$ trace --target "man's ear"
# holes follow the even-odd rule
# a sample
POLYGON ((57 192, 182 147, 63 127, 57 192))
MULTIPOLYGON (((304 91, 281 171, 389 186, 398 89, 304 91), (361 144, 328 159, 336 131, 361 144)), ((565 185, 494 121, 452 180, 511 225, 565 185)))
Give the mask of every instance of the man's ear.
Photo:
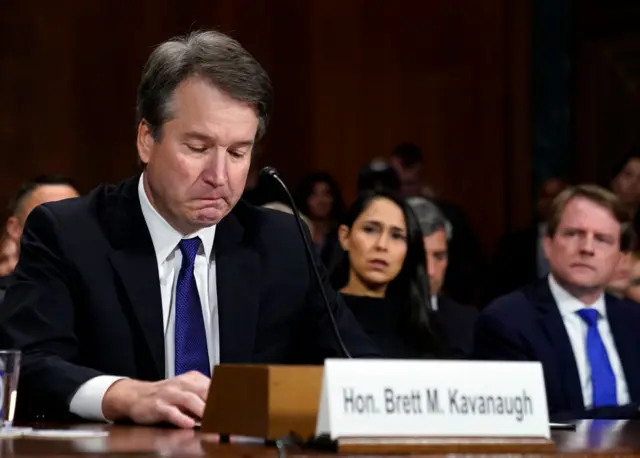
POLYGON ((16 242, 20 241, 23 229, 21 224, 19 220, 16 216, 12 216, 7 219, 6 225, 6 232, 8 236, 16 242))
POLYGON ((338 229, 338 239, 341 246, 343 250, 348 251, 349 251, 349 241, 350 229, 345 225, 340 225, 338 229))
POLYGON ((139 159, 142 164, 145 165, 149 162, 153 151, 153 147, 155 143, 152 132, 151 127, 146 120, 142 119, 139 123, 137 133, 137 146, 139 159))

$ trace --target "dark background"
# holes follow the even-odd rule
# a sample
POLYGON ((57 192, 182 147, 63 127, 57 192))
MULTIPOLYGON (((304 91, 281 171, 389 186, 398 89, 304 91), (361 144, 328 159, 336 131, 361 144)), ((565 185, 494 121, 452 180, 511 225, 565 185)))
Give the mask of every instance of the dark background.
POLYGON ((550 1, 516 0, 229 0, 43 1, 1 0, 0 9, 0 202, 6 202, 22 181, 41 173, 64 173, 73 176, 83 192, 100 183, 117 181, 137 171, 135 144, 135 94, 140 71, 152 47, 171 36, 200 28, 215 27, 238 38, 270 71, 276 91, 276 113, 261 150, 260 164, 278 167, 292 186, 304 171, 323 168, 336 175, 348 200, 354 197, 356 170, 373 157, 386 155, 396 143, 409 140, 422 145, 428 159, 424 177, 444 197, 464 207, 486 250, 491 250, 501 232, 529 223, 536 183, 550 175, 565 173, 578 180, 606 180, 609 166, 637 144, 640 92, 640 2, 608 0, 550 1))

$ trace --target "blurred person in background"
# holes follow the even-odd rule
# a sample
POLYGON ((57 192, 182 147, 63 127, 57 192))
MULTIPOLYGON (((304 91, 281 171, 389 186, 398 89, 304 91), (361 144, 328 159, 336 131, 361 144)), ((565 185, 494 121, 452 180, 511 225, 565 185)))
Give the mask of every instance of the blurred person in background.
POLYGON ((395 170, 400 182, 400 191, 405 197, 420 196, 427 197, 433 200, 453 227, 452 236, 449 245, 449 265, 443 288, 451 298, 462 303, 478 303, 482 296, 481 292, 486 288, 486 279, 484 275, 486 268, 479 241, 469 222, 466 212, 460 207, 441 198, 438 194, 437 190, 424 183, 424 153, 418 145, 411 143, 403 143, 396 146, 392 151, 388 160, 391 167, 395 170))
POLYGON ((374 342, 386 358, 424 358, 441 356, 441 347, 436 332, 431 306, 422 235, 417 219, 404 199, 389 190, 371 190, 363 192, 348 210, 339 228, 339 239, 342 250, 337 253, 330 270, 330 280, 335 289, 340 291, 346 303, 367 334, 374 342))
POLYGON ((423 153, 420 147, 411 143, 403 143, 396 146, 393 150, 389 159, 389 165, 395 169, 400 181, 400 192, 404 197, 417 196, 426 196, 433 197, 433 189, 425 187, 423 174, 424 172, 423 166, 424 160, 423 153))
POLYGON ((640 153, 633 153, 628 156, 616 166, 612 175, 613 177, 610 184, 613 191, 628 209, 632 218, 636 239, 633 246, 638 247, 637 237, 640 232, 640 215, 638 211, 640 204, 640 153))
POLYGON ((631 271, 633 253, 629 252, 630 253, 624 253, 617 265, 612 278, 607 285, 607 292, 620 298, 624 298, 630 285, 631 271))
POLYGON ((634 301, 640 304, 640 251, 635 251, 631 256, 629 272, 629 279, 627 287, 625 291, 625 296, 629 299, 634 301))
POLYGON ((19 259, 20 241, 26 220, 32 210, 41 204, 80 196, 78 192, 69 178, 61 175, 41 175, 30 181, 23 183, 9 205, 10 216, 5 224, 5 235, 0 243, 0 301, 4 298, 4 293, 11 281, 11 275, 19 259))
POLYGON ((357 181, 357 190, 358 194, 368 191, 376 191, 387 190, 398 193, 400 189, 400 180, 394 168, 381 159, 375 159, 359 169, 357 181))
POLYGON ((618 264, 613 277, 607 287, 607 291, 611 294, 615 295, 620 298, 626 298, 640 303, 640 251, 636 251, 631 253, 625 253, 618 264))
POLYGON ((443 342, 446 347, 447 356, 453 358, 466 358, 472 354, 473 336, 473 330, 477 314, 477 309, 459 304, 442 293, 442 288, 448 265, 448 245, 452 235, 452 226, 436 205, 428 199, 423 197, 411 197, 406 200, 417 217, 421 229, 426 257, 426 262, 431 294, 431 307, 434 313, 435 321, 443 338, 443 342))
POLYGON ((4 283, 3 283, 6 279, 13 271, 18 261, 19 244, 5 233, 0 240, 0 289, 4 283))
POLYGON ((299 211, 307 216, 311 222, 311 229, 312 241, 317 253, 325 264, 329 263, 337 244, 337 227, 344 211, 344 205, 340 188, 334 178, 328 172, 311 172, 302 177, 294 193, 294 198, 299 211))
POLYGON ((547 221, 553 199, 568 186, 562 178, 552 177, 542 183, 537 197, 535 218, 528 227, 506 233, 500 239, 494 256, 492 274, 491 299, 505 294, 545 276, 549 273, 549 266, 543 248, 543 241, 546 234, 547 221))
POLYGON ((10 275, 13 271, 18 261, 18 243, 5 234, 0 241, 0 305, 3 302, 6 290, 10 283, 10 275))

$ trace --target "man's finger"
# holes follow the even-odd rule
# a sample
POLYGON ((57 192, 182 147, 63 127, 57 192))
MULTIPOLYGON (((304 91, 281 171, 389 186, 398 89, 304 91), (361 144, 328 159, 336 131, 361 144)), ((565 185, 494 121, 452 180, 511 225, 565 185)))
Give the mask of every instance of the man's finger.
POLYGON ((195 425, 195 420, 181 411, 179 408, 174 405, 165 404, 158 407, 158 413, 161 418, 165 421, 169 422, 181 428, 186 429, 192 429, 195 425))
POLYGON ((194 393, 205 402, 208 395, 210 384, 210 378, 198 372, 191 372, 176 378, 182 388, 186 391, 194 393))
POLYGON ((181 410, 194 417, 197 419, 201 419, 203 415, 205 407, 205 403, 199 396, 192 392, 184 390, 178 390, 180 391, 171 392, 168 396, 167 401, 181 410))

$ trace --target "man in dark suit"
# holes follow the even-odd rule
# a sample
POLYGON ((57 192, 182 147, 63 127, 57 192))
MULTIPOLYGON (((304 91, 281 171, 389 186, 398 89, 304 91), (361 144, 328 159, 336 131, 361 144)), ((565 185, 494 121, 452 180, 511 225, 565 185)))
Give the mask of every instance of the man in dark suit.
MULTIPOLYGON (((263 135, 270 115, 272 93, 270 79, 256 60, 236 41, 218 32, 200 32, 165 42, 153 51, 144 69, 138 93, 138 157, 144 165, 143 173, 116 186, 101 186, 84 197, 38 207, 30 214, 23 235, 21 256, 0 315, 0 346, 23 350, 18 409, 26 419, 62 420, 72 415, 93 420, 127 420, 145 424, 167 422, 190 429, 202 415, 209 387, 211 367, 221 362, 286 363, 321 363, 324 357, 341 355, 292 215, 254 207, 239 200, 244 190, 254 143, 263 135)), ((345 344, 354 357, 378 354, 335 293, 327 293, 345 344)))
POLYGON ((553 199, 566 187, 566 183, 558 178, 550 178, 542 184, 538 197, 535 221, 530 226, 504 234, 499 241, 493 263, 493 276, 490 299, 501 296, 546 276, 549 271, 548 263, 545 257, 542 243, 546 232, 546 224, 553 199))
POLYGON ((435 321, 443 339, 445 354, 448 358, 466 358, 472 355, 473 331, 478 311, 473 307, 461 305, 442 293, 442 289, 448 265, 448 245, 452 232, 452 226, 435 203, 424 197, 410 197, 407 201, 414 211, 418 219, 423 236, 425 249, 431 296, 431 305, 434 312, 435 321))
POLYGON ((10 282, 10 274, 14 269, 19 257, 19 246, 25 222, 32 210, 43 203, 51 202, 78 197, 79 194, 70 178, 52 173, 51 175, 41 175, 29 181, 23 183, 9 204, 10 215, 5 225, 4 235, 0 239, 0 289, 5 290, 10 282))
POLYGON ((630 215, 615 195, 604 189, 590 184, 565 189, 554 201, 544 242, 544 248, 550 267, 550 276, 498 299, 480 314, 476 326, 474 351, 478 359, 540 361, 543 367, 549 410, 553 418, 637 418, 640 399, 640 309, 637 304, 605 294, 605 289, 623 253, 630 249, 633 238, 630 215))

